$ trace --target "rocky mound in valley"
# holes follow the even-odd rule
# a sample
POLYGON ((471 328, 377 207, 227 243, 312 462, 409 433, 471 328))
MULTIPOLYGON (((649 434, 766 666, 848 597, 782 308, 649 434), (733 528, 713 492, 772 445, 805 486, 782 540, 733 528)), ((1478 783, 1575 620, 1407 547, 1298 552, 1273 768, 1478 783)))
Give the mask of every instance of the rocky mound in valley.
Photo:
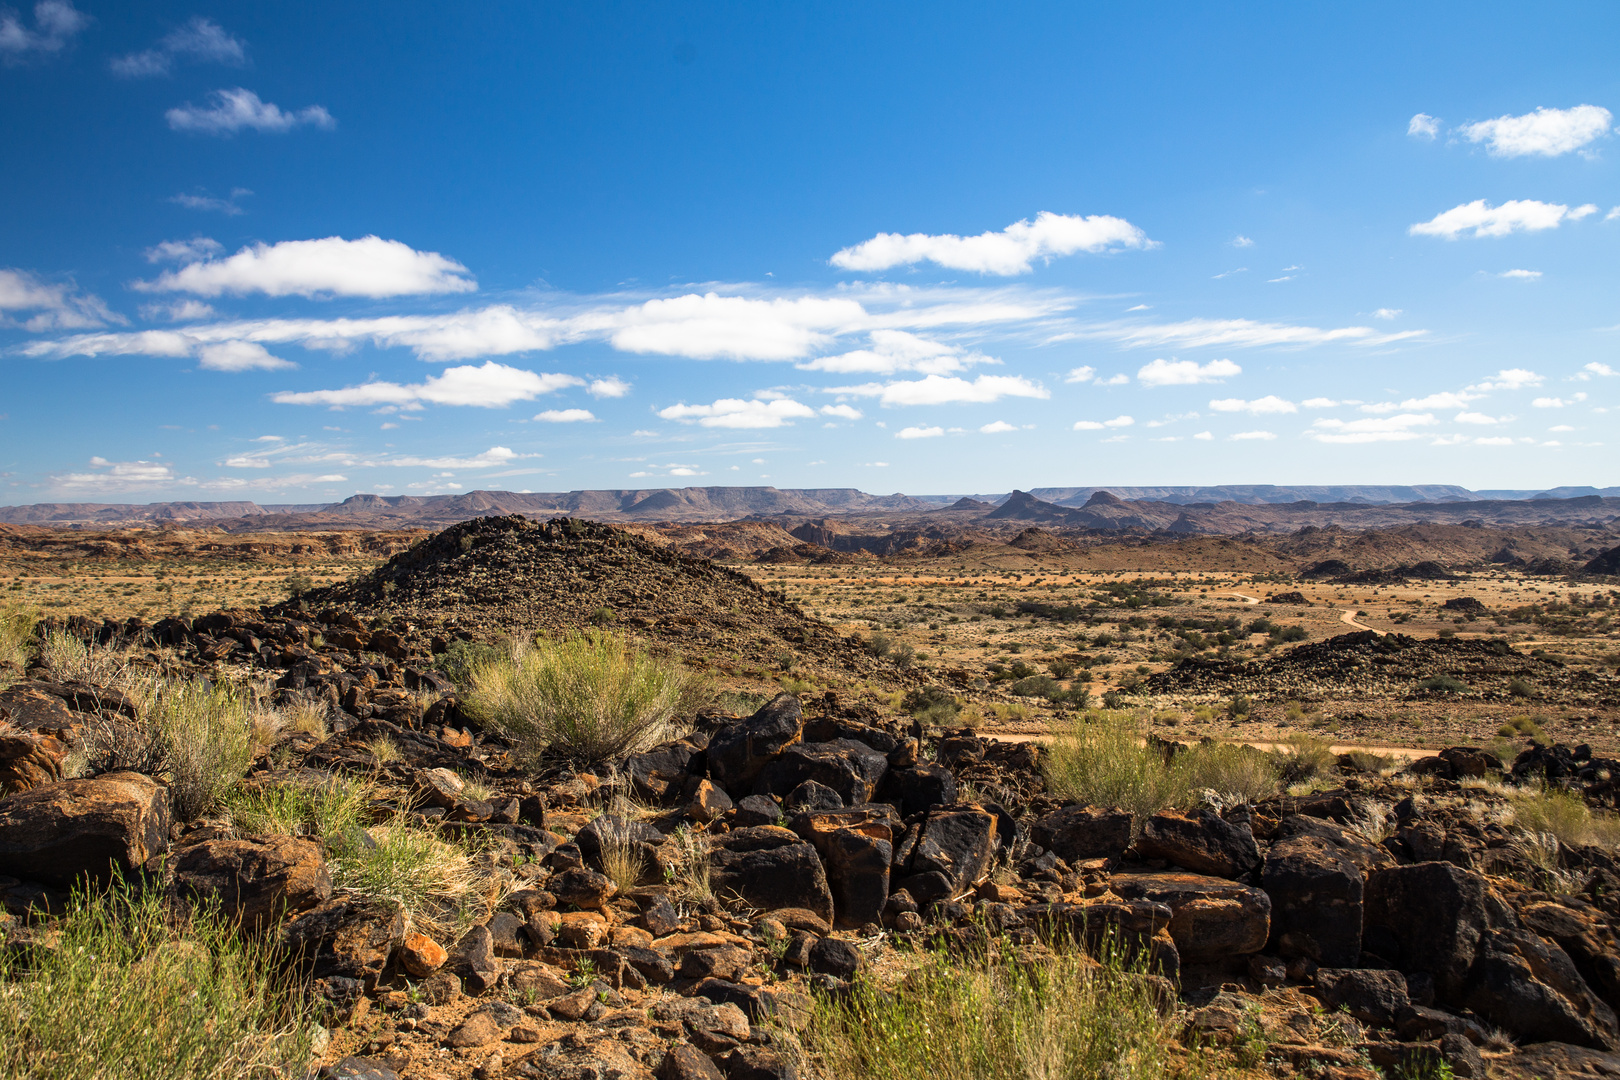
POLYGON ((1299 646, 1277 655, 1254 661, 1230 661, 1213 658, 1188 657, 1169 670, 1146 677, 1140 691, 1150 695, 1249 694, 1307 699, 1324 693, 1402 697, 1467 694, 1488 701, 1511 702, 1514 679, 1527 680, 1539 688, 1558 691, 1592 705, 1620 704, 1620 677, 1568 668, 1556 659, 1524 655, 1501 639, 1420 639, 1401 634, 1361 631, 1299 646))
POLYGON ((618 626, 667 641, 679 651, 732 652, 771 663, 784 650, 829 655, 847 650, 834 629, 804 613, 780 593, 763 589, 745 575, 611 526, 569 518, 540 523, 515 516, 478 518, 451 527, 420 542, 358 580, 308 592, 296 603, 306 608, 344 607, 371 617, 455 625, 478 636, 569 630, 593 624, 618 626))

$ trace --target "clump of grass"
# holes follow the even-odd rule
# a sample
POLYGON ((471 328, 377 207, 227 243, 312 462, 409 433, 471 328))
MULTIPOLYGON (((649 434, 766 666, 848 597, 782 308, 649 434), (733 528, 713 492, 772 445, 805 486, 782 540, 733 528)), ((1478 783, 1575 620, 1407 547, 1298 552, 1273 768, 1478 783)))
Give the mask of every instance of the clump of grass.
POLYGON ((436 658, 436 666, 463 691, 470 689, 472 672, 479 666, 500 661, 505 655, 502 650, 490 644, 464 640, 457 640, 450 643, 446 651, 436 658))
POLYGON ((674 831, 671 837, 675 858, 666 864, 666 883, 672 886, 674 898, 689 905, 700 904, 713 896, 710 871, 710 842, 708 836, 695 831, 683 824, 674 831))
POLYGON ((1136 725, 1126 713, 1095 712, 1072 722, 1054 738, 1044 757, 1048 787, 1059 796, 1088 804, 1120 807, 1131 811, 1138 827, 1147 817, 1170 804, 1174 796, 1173 780, 1160 752, 1141 743, 1136 725))
POLYGON ((1508 739, 1519 738, 1528 738, 1538 743, 1544 744, 1549 741, 1544 730, 1538 720, 1528 715, 1522 715, 1512 718, 1498 729, 1497 736, 1508 739))
POLYGON ((701 683, 676 660, 653 656, 616 633, 594 632, 553 639, 541 638, 531 646, 515 648, 509 656, 474 666, 465 705, 512 744, 519 757, 532 761, 551 754, 594 764, 652 745, 672 734, 676 717, 701 695, 701 683))
POLYGON ((10 601, 0 605, 0 690, 7 686, 25 671, 29 657, 29 647, 32 642, 38 618, 38 610, 18 602, 10 601))
POLYGON ((375 737, 365 742, 364 747, 380 766, 403 760, 403 754, 397 742, 390 736, 383 734, 375 737))
POLYGON ((818 994, 813 1018, 805 1029, 805 1074, 828 1078, 859 1076, 875 1080, 1024 1080, 1035 1077, 1108 1077, 1112 1080, 1150 1080, 1191 1075, 1176 1058, 1174 1021, 1159 1016, 1150 983, 1118 961, 1100 964, 1071 949, 1030 963, 1000 942, 956 957, 942 951, 928 952, 897 986, 885 990, 865 983, 837 998, 818 994))
POLYGON ((1514 825, 1532 835, 1541 834, 1553 836, 1562 846, 1579 846, 1594 844, 1612 848, 1620 843, 1620 821, 1611 815, 1593 813, 1579 793, 1552 786, 1522 789, 1512 796, 1514 825))
POLYGON ((104 687, 121 685, 127 679, 127 662, 123 651, 110 644, 104 645, 85 642, 74 635, 59 630, 43 634, 39 647, 39 659, 55 679, 62 681, 76 681, 104 687))
POLYGON ((646 865, 639 843, 634 839, 633 830, 628 826, 629 818, 614 817, 601 819, 604 823, 599 833, 600 843, 600 858, 603 874, 615 884, 619 893, 627 893, 639 886, 646 869, 646 865))
POLYGON ((150 679, 133 683, 133 695, 145 726, 156 733, 163 746, 170 783, 169 796, 172 810, 180 820, 192 820, 212 810, 224 795, 241 780, 252 760, 253 746, 247 704, 239 691, 227 684, 211 684, 204 680, 172 680, 150 679))
POLYGON ((1279 770, 1270 755, 1244 745, 1214 742, 1204 742, 1192 746, 1175 756, 1170 764, 1171 784, 1171 805, 1183 807, 1194 805, 1204 792, 1212 791, 1225 802, 1253 802, 1277 792, 1279 780, 1279 770))
POLYGON ((488 801, 494 793, 494 789, 489 786, 484 777, 476 774, 458 771, 456 774, 463 783, 462 796, 468 799, 479 801, 488 801))
POLYGON ((160 890, 137 891, 117 882, 107 893, 77 893, 55 929, 61 936, 54 949, 0 951, 0 1075, 41 1080, 79 1080, 88 1076, 156 1080, 180 1076, 235 1078, 305 1074, 311 1062, 314 1021, 295 985, 284 975, 269 942, 238 935, 233 924, 205 908, 178 924, 165 909, 160 890))
POLYGON ((471 853, 429 831, 410 826, 400 817, 382 825, 338 837, 329 843, 331 873, 336 888, 400 908, 409 923, 439 937, 468 925, 491 898, 478 895, 479 877, 471 853))
POLYGON ((350 836, 362 827, 365 811, 374 794, 372 784, 333 774, 322 780, 270 784, 238 790, 227 797, 225 805, 233 823, 240 832, 251 835, 309 836, 323 839, 350 836))
POLYGON ((1273 751, 1275 761, 1281 780, 1287 784, 1303 783, 1331 773, 1336 767, 1336 755, 1332 752, 1330 743, 1326 740, 1303 733, 1294 733, 1284 740, 1284 746, 1273 751))
POLYGON ((1453 676, 1444 674, 1438 674, 1424 678, 1417 683, 1419 689, 1435 693, 1456 694, 1468 692, 1470 688, 1465 682, 1453 676))

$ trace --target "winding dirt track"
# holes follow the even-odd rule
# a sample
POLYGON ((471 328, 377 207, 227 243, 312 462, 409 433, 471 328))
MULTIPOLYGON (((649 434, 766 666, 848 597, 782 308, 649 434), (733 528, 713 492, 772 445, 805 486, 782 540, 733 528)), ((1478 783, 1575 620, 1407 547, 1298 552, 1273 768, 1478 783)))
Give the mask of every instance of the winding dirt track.
POLYGON ((1376 631, 1376 628, 1370 626, 1358 621, 1354 612, 1349 609, 1340 609, 1340 621, 1345 624, 1355 628, 1363 630, 1376 631))

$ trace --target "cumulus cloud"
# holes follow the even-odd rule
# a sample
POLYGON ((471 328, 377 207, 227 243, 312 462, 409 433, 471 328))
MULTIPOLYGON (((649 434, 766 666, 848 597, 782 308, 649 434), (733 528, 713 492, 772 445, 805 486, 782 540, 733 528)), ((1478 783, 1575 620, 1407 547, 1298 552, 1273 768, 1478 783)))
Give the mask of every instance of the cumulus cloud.
POLYGON ((1126 385, 1131 381, 1130 376, 1123 373, 1118 373, 1107 378, 1098 377, 1094 381, 1096 385, 1103 386, 1113 386, 1126 385))
POLYGON ((1471 142, 1486 143, 1490 154, 1498 157, 1543 156, 1554 157, 1580 149, 1610 132, 1612 125, 1612 115, 1606 108, 1584 104, 1568 109, 1538 108, 1530 113, 1518 116, 1507 115, 1462 126, 1456 131, 1471 142))
POLYGON ((850 420, 857 420, 862 418, 864 414, 859 409, 847 404, 823 405, 819 411, 824 415, 850 420))
POLYGON ((1541 385, 1544 381, 1544 376, 1526 369, 1500 369, 1497 374, 1479 383, 1468 387, 1469 391, 1484 393, 1495 391, 1512 391, 1541 385))
POLYGON ((1214 437, 1211 431, 1204 431, 1193 435, 1192 438, 1201 441, 1212 441, 1214 437))
POLYGON ((465 266, 436 252, 418 251, 401 242, 371 235, 352 241, 340 237, 253 245, 225 258, 215 258, 222 249, 214 240, 170 241, 151 250, 149 258, 190 260, 182 267, 166 272, 154 281, 137 281, 132 287, 147 292, 177 291, 212 297, 227 294, 263 293, 270 296, 358 296, 371 298, 475 291, 477 287, 465 266))
POLYGON ((983 425, 978 429, 981 434, 996 434, 1012 432, 1018 430, 1016 426, 1004 421, 997 420, 993 422, 983 425))
POLYGON ((34 6, 34 25, 32 29, 24 25, 18 15, 10 12, 0 13, 0 56, 11 63, 34 55, 50 55, 62 51, 89 22, 89 17, 80 12, 67 0, 42 0, 34 6))
POLYGON ((1048 399, 1051 393, 1040 385, 1020 376, 1000 376, 982 375, 971 381, 952 376, 928 375, 924 379, 832 388, 826 392, 859 396, 877 396, 883 406, 908 406, 959 403, 990 403, 1005 397, 1048 399))
POLYGON ((1409 136, 1430 140, 1435 139, 1439 132, 1439 119, 1428 114, 1420 112, 1410 119, 1407 131, 1409 136))
POLYGON ((15 269, 0 269, 0 327, 17 327, 34 332, 101 327, 110 322, 123 323, 124 319, 110 311, 98 297, 78 291, 72 282, 51 282, 29 272, 15 269))
POLYGON ((1620 372, 1608 365, 1600 362, 1591 362, 1584 365, 1583 370, 1574 377, 1582 381, 1588 380, 1591 376, 1610 377, 1620 376, 1620 372))
POLYGON ((1230 440, 1237 441, 1259 440, 1264 441, 1274 440, 1278 437, 1273 432, 1262 430, 1258 430, 1236 433, 1229 436, 1230 440))
POLYGON ((1208 407, 1218 412, 1243 412, 1254 415, 1297 413, 1298 409, 1296 404, 1274 395, 1267 396, 1251 400, 1236 398, 1211 400, 1208 407))
POLYGON ((1489 426, 1504 422, 1507 418, 1499 418, 1475 411, 1465 411, 1457 414, 1454 418, 1455 422, 1474 425, 1489 426))
POLYGON ((940 437, 945 434, 944 429, 938 426, 912 426, 907 427, 896 433, 895 438, 909 440, 914 439, 940 437))
POLYGON ((1000 363, 979 353, 965 353, 952 345, 932 340, 901 330, 877 329, 870 333, 870 347, 836 355, 825 356, 797 365, 800 369, 837 373, 871 373, 887 375, 910 371, 926 374, 947 374, 977 363, 1000 363))
POLYGON ((794 419, 815 417, 814 409, 788 398, 756 400, 735 399, 720 399, 709 405, 691 405, 681 404, 664 408, 657 413, 661 418, 686 422, 695 422, 704 427, 746 429, 788 427, 794 419))
POLYGON ((180 59, 240 66, 246 62, 245 45, 212 20, 198 16, 161 39, 155 48, 115 58, 109 64, 115 74, 127 77, 144 77, 170 74, 175 59, 180 59))
POLYGON ((948 268, 1004 276, 1031 272, 1033 262, 1083 252, 1094 253, 1127 248, 1142 249, 1155 246, 1141 229, 1118 217, 1063 215, 1042 211, 1033 221, 1021 220, 998 232, 988 232, 975 236, 881 233, 866 241, 835 253, 829 262, 839 269, 866 272, 929 261, 948 268))
POLYGON ((1106 421, 1076 421, 1072 426, 1072 430, 1099 430, 1128 427, 1134 425, 1134 418, 1128 415, 1121 415, 1106 421))
POLYGON ((1498 436, 1494 437, 1478 437, 1473 440, 1474 445, 1493 446, 1509 446, 1514 445, 1515 440, 1513 438, 1504 436, 1498 436))
POLYGON ((251 342, 234 341, 201 346, 197 352, 200 368, 230 372, 253 370, 273 370, 297 368, 296 364, 273 355, 261 345, 251 342))
POLYGON ((575 318, 574 327, 582 333, 605 332, 613 346, 621 351, 681 356, 694 359, 797 360, 831 343, 833 333, 869 323, 864 307, 854 298, 832 297, 756 298, 708 293, 653 300, 620 310, 602 310, 575 318))
POLYGON ((1476 237, 1502 237, 1517 232, 1532 232, 1557 228, 1564 220, 1574 221, 1596 213, 1598 208, 1593 203, 1575 207, 1532 200, 1511 200, 1493 208, 1483 199, 1478 199, 1442 212, 1429 221, 1409 226, 1409 234, 1416 236, 1435 236, 1454 241, 1466 233, 1476 237))
POLYGON ((1333 399, 1324 397, 1315 397, 1304 400, 1301 404, 1304 408, 1327 408, 1336 407, 1343 403, 1333 399))
POLYGON ((1070 369, 1063 380, 1067 383, 1082 383, 1091 381, 1096 373, 1094 368, 1090 366, 1081 366, 1070 369))
POLYGON ((1404 413, 1384 418, 1369 418, 1346 421, 1337 419, 1325 418, 1314 421, 1308 435, 1320 442, 1346 444, 1405 441, 1421 438, 1421 434, 1410 429, 1435 424, 1433 413, 1416 414, 1404 413))
POLYGON ((533 419, 540 422, 555 423, 594 422, 598 419, 588 410, 577 408, 560 410, 546 410, 536 414, 533 419))
POLYGON ((428 404, 470 406, 490 408, 502 407, 569 387, 583 385, 583 380, 567 374, 537 373, 488 361, 482 365, 453 367, 415 384, 374 381, 342 389, 298 392, 288 391, 273 393, 272 400, 280 404, 323 405, 334 407, 389 406, 405 409, 419 409, 428 404))
POLYGON ((177 479, 171 465, 143 460, 114 462, 96 455, 88 461, 94 471, 62 474, 50 477, 50 486, 60 492, 76 494, 103 493, 133 490, 144 490, 175 483, 177 479))
POLYGON ((1372 317, 1384 320, 1392 320, 1402 314, 1402 309, 1386 308, 1379 308, 1372 312, 1372 317))
POLYGON ((587 387, 587 392, 595 397, 613 399, 622 398, 628 395, 632 389, 630 384, 616 377, 609 377, 592 380, 587 387))
POLYGON ((335 129, 336 121, 322 105, 312 105, 300 110, 287 111, 272 103, 263 102, 253 91, 238 87, 213 91, 210 105, 198 106, 190 103, 168 110, 165 115, 172 130, 214 135, 232 135, 244 129, 269 133, 285 133, 302 126, 311 126, 326 130, 335 129))
POLYGON ((1569 403, 1560 397, 1537 397, 1532 402, 1532 406, 1538 408, 1563 408, 1569 403))
POLYGON ((1137 379, 1146 386, 1153 387, 1176 385, 1190 385, 1215 382, 1238 375, 1242 370, 1240 366, 1227 359, 1212 360, 1201 365, 1194 361, 1154 359, 1137 371, 1137 379))
POLYGON ((1501 278, 1507 279, 1534 280, 1543 276, 1543 272, 1539 271, 1523 269, 1511 269, 1496 275, 1501 278))

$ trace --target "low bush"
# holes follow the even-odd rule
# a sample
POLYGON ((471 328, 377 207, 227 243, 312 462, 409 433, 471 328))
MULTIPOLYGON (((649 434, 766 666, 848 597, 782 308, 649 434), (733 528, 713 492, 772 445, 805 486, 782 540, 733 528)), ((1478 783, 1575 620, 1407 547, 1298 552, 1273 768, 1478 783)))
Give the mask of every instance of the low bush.
POLYGON ((60 631, 51 631, 44 634, 39 644, 39 658, 54 678, 60 681, 77 681, 105 687, 116 686, 127 677, 127 661, 122 651, 111 644, 105 645, 86 643, 74 635, 60 631))
POLYGON ((242 695, 228 684, 211 684, 205 680, 174 680, 148 679, 131 684, 142 724, 162 747, 165 769, 170 779, 169 799, 176 818, 188 822, 210 811, 243 776, 252 760, 253 742, 248 707, 242 695))
POLYGON ((1272 751, 1281 782, 1289 785, 1306 782, 1332 773, 1336 766, 1336 758, 1328 741, 1302 733, 1295 733, 1287 738, 1281 746, 1272 751))
POLYGON ((1553 836, 1564 847, 1596 844, 1612 847, 1620 840, 1620 821, 1610 814, 1594 814, 1579 793, 1551 786, 1521 790, 1512 796, 1514 825, 1532 834, 1553 836))
POLYGON ((1534 687, 1529 681, 1521 677, 1514 677, 1509 681, 1508 692, 1512 697, 1524 699, 1532 697, 1534 693, 1534 687))
POLYGON ((1153 987, 1140 973, 1117 961, 1100 964, 1070 949, 1034 963, 1015 954, 1010 945, 998 942, 954 957, 943 950, 927 953, 897 985, 886 989, 860 982, 845 995, 817 995, 813 1018, 805 1029, 803 1074, 820 1078, 862 1077, 871 1080, 1011 1080, 1106 1077, 1112 1080, 1151 1080, 1204 1074, 1175 1056, 1175 1020, 1160 1016, 1153 987))
POLYGON ((1453 676, 1442 674, 1428 676, 1418 682, 1419 689, 1435 693, 1455 694, 1468 692, 1469 688, 1467 684, 1453 676))
POLYGON ((555 755, 594 765, 651 746, 672 734, 675 718, 696 705, 703 685, 677 660, 655 657, 615 633, 594 632, 555 639, 543 638, 500 659, 474 666, 464 705, 511 743, 518 757, 532 761, 555 755))
POLYGON ((936 685, 929 685, 906 692, 900 707, 912 717, 932 726, 944 726, 953 722, 961 712, 961 704, 947 688, 936 685))
POLYGON ((1270 755, 1245 745, 1210 741, 1198 743, 1175 755, 1170 764, 1171 784, 1170 805, 1186 808, 1198 804, 1204 792, 1212 791, 1225 802, 1254 801, 1276 793, 1279 783, 1279 770, 1270 755))
POLYGON ((420 927, 436 937, 457 937, 500 898, 477 892, 482 882, 471 855, 462 847, 425 830, 408 826, 401 817, 366 830, 356 830, 328 839, 333 887, 400 908, 411 926, 420 927))
POLYGON ((1143 744, 1136 725, 1126 713, 1094 712, 1070 723, 1056 735, 1045 754, 1047 783, 1051 790, 1062 798, 1087 804, 1120 807, 1132 811, 1138 827, 1151 815, 1173 802, 1173 780, 1160 752, 1143 744))
POLYGON ((35 609, 17 602, 0 603, 0 690, 4 688, 23 674, 29 659, 29 650, 33 640, 38 614, 35 609))
POLYGON ((364 814, 375 793, 371 784, 334 774, 321 779, 270 784, 240 789, 227 796, 223 805, 239 832, 250 835, 282 835, 323 839, 351 836, 364 825, 364 814))
POLYGON ((74 895, 66 914, 53 928, 60 936, 53 948, 0 950, 0 1076, 50 1080, 117 1077, 121 1080, 166 1080, 173 1077, 207 1077, 234 1080, 276 1075, 301 1076, 309 1072, 315 1026, 304 1000, 272 953, 273 943, 237 935, 235 925, 208 910, 195 911, 186 922, 176 922, 163 906, 161 889, 138 892, 120 883, 105 893, 74 895))
POLYGON ((466 640, 457 640, 450 643, 446 651, 436 658, 436 666, 464 692, 471 688, 471 677, 473 670, 481 665, 499 662, 507 654, 495 646, 484 643, 466 640))

